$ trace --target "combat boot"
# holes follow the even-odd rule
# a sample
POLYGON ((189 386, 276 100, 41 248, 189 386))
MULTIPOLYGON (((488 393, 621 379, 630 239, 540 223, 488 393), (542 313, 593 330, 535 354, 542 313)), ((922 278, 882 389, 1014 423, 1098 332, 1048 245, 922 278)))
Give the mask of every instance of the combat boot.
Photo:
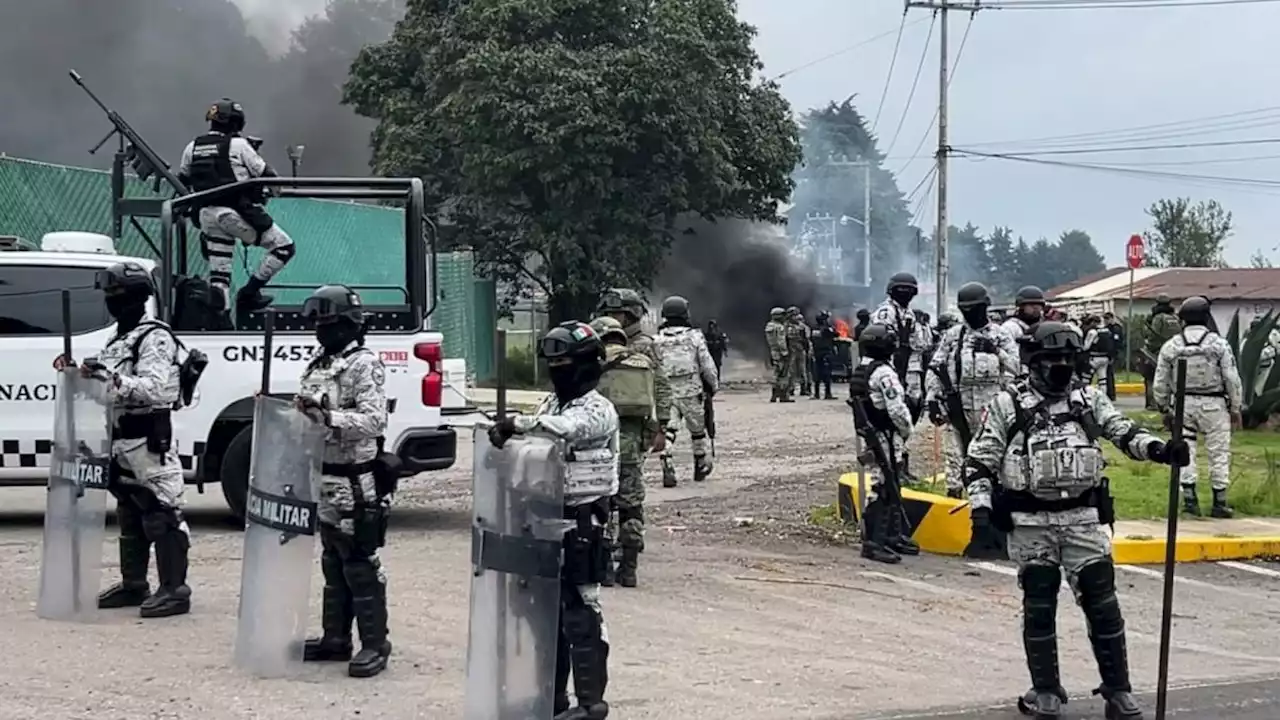
POLYGON ((145 618, 160 618, 185 614, 189 612, 191 591, 187 584, 189 539, 187 533, 176 527, 172 527, 154 540, 159 587, 156 592, 140 604, 140 617, 145 618))
POLYGON ((835 399, 832 393, 830 384, 826 384, 824 394, 824 399, 831 400, 835 399))
POLYGON ((893 506, 888 509, 889 517, 889 531, 886 545, 890 549, 900 555, 913 556, 918 556, 920 551, 918 544, 911 539, 910 535, 906 532, 902 506, 893 506))
POLYGON ((771 391, 770 403, 775 403, 779 401, 780 394, 777 388, 772 388, 771 391))
POLYGON ((868 504, 865 510, 865 519, 866 535, 862 540, 861 556, 866 559, 888 564, 896 564, 901 562, 901 557, 887 546, 886 536, 887 530, 884 502, 878 499, 868 504))
POLYGON ((781 396, 779 402, 786 403, 791 403, 795 402, 791 395, 791 389, 787 389, 782 391, 781 396))
POLYGON ((622 550, 622 556, 617 571, 617 582, 621 587, 628 588, 635 588, 637 585, 637 574, 639 549, 634 547, 624 547, 622 550))
MULTIPOLYGON (((1049 628, 1047 634, 1036 634, 1029 631, 1024 620, 1024 647, 1033 687, 1017 700, 1018 709, 1022 714, 1034 717, 1038 720, 1057 720, 1061 715, 1061 706, 1068 702, 1068 695, 1061 685, 1056 632, 1049 628)), ((1051 619, 1056 611, 1056 602, 1047 608, 1051 619)))
POLYGON ((662 457, 661 459, 663 478, 662 482, 664 488, 674 488, 678 485, 677 477, 673 462, 670 457, 662 457))
POLYGON ((711 463, 705 455, 694 455, 694 461, 695 465, 693 478, 695 482, 703 482, 710 476, 713 467, 711 463))
POLYGON ((578 705, 555 715, 553 720, 605 720, 609 713, 609 705, 603 700, 608 681, 607 660, 610 646, 604 641, 595 641, 576 646, 571 645, 569 654, 573 677, 575 693, 578 705))
POLYGON ((1090 637, 1102 682, 1101 686, 1093 691, 1095 695, 1101 695, 1105 701, 1105 719, 1110 720, 1141 720, 1143 714, 1132 693, 1129 675, 1126 640, 1121 623, 1119 632, 1111 635, 1090 637))
POLYGON ((244 286, 237 292, 236 300, 237 314, 255 312, 263 310, 274 302, 274 297, 260 292, 265 283, 252 275, 244 286))
POLYGON ((615 561, 612 552, 609 552, 605 559, 603 578, 600 583, 602 587, 614 587, 617 575, 615 561))
POLYGON ((119 553, 122 581, 101 592, 98 597, 98 608, 109 609, 140 606, 150 595, 150 586, 147 578, 151 548, 151 544, 144 536, 122 535, 119 540, 119 553))
POLYGON ((1228 491, 1224 488, 1219 489, 1213 489, 1213 495, 1212 506, 1210 514, 1213 518, 1225 519, 1229 519, 1234 516, 1234 512, 1227 504, 1226 495, 1228 491))
POLYGON ((386 587, 377 577, 371 577, 369 582, 362 582, 352 588, 353 594, 352 605, 362 649, 353 656, 348 665, 349 677, 364 678, 376 676, 386 669, 392 646, 388 639, 386 595, 386 587))
POLYGON ((1197 490, 1195 485, 1184 485, 1182 489, 1183 493, 1183 513, 1196 517, 1201 517, 1202 514, 1198 499, 1197 490))
POLYGON ((314 662, 349 661, 353 653, 353 645, 351 635, 353 616, 350 593, 344 588, 327 585, 323 588, 322 603, 322 637, 306 639, 304 646, 304 662, 314 662))

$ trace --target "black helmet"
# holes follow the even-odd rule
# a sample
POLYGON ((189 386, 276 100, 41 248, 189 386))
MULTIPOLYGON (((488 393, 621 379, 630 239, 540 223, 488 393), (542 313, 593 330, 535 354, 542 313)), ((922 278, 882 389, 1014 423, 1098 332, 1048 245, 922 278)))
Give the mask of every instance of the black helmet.
POLYGON ((672 319, 687 320, 689 316, 689 310, 688 301, 684 298, 677 295, 673 295, 664 300, 661 307, 661 317, 664 319, 672 319))
POLYGON ((539 342, 538 356, 547 360, 549 364, 560 365, 568 361, 582 364, 599 362, 604 356, 604 348, 599 335, 589 325, 576 321, 567 321, 550 330, 539 342))
POLYGON ((1155 300, 1156 304, 1164 305, 1167 305, 1171 303, 1171 299, 1170 296, 1164 293, 1160 293, 1155 300))
POLYGON ((890 326, 879 324, 872 324, 863 329, 859 334, 858 338, 859 352, 874 359, 887 360, 897 348, 898 340, 895 330, 890 326))
POLYGON ((241 104, 228 98, 224 98, 210 106, 206 113, 206 119, 214 130, 236 133, 241 132, 245 125, 245 114, 241 104))
POLYGON ((1078 364, 1083 357, 1084 343, 1080 333, 1068 324, 1054 321, 1042 321, 1020 339, 1022 361, 1031 371, 1033 384, 1042 392, 1059 394, 1067 391, 1075 374, 1079 369, 1078 364), (1051 366, 1070 366, 1069 370, 1054 371, 1056 375, 1050 372, 1051 366))
POLYGON ((361 327, 365 324, 365 314, 360 296, 352 289, 344 285, 325 285, 314 291, 305 301, 302 308, 302 317, 311 319, 318 324, 324 324, 340 320, 346 320, 361 327))
POLYGON ((1015 305, 1034 304, 1034 303, 1045 304, 1046 300, 1042 289, 1033 285, 1027 285, 1017 290, 1015 297, 1015 305))
POLYGON ((603 293, 597 307, 597 313, 601 314, 614 313, 624 313, 631 316, 633 322, 639 322, 645 315, 647 310, 641 297, 635 290, 627 288, 610 288, 603 293))
POLYGON ((1211 309, 1209 301, 1204 296, 1192 296, 1183 301, 1177 311, 1178 318, 1186 325, 1206 325, 1211 315, 1211 309))
POLYGON ((963 310, 971 308, 986 307, 991 304, 991 300, 988 290, 985 285, 977 282, 970 282, 962 286, 957 293, 957 305, 959 309, 963 310))
POLYGON ((856 318, 860 321, 869 321, 870 317, 870 311, 865 308, 861 308, 856 313, 856 318))
POLYGON ((114 264, 97 272, 95 280, 95 287, 103 291, 106 298, 125 297, 144 300, 157 294, 152 274, 138 262, 127 261, 114 264))
POLYGON ((905 272, 895 273, 889 280, 885 291, 892 294, 894 290, 900 288, 909 288, 918 292, 918 281, 912 274, 905 272))

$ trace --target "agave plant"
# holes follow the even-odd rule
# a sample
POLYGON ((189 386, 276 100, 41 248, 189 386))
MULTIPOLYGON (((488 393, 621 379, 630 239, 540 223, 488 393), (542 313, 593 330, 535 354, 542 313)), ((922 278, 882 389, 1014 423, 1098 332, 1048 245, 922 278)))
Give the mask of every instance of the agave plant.
POLYGON ((1225 338, 1234 352, 1243 388, 1242 422, 1245 428, 1255 428, 1261 425, 1280 408, 1280 362, 1262 363, 1262 352, 1269 342, 1270 334, 1280 320, 1280 313, 1268 310, 1259 323, 1246 330, 1241 338, 1240 317, 1238 310, 1233 317, 1225 338))

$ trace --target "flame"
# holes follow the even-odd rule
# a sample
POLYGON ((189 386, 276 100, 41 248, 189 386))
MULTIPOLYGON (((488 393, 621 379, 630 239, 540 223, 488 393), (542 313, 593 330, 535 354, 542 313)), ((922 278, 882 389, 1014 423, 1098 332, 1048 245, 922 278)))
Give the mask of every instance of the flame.
POLYGON ((834 323, 835 330, 839 337, 844 338, 850 338, 850 327, 848 323, 841 319, 836 319, 834 323))

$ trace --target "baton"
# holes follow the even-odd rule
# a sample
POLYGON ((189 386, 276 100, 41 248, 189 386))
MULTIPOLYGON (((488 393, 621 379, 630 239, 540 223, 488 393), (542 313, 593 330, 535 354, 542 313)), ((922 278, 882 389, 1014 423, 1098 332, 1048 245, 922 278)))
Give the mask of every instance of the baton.
MULTIPOLYGON (((1170 470, 1168 516, 1164 576, 1157 687, 1156 720, 1165 720, 1166 714, 1168 682, 1168 669, 1171 639, 1171 628, 1175 573, 1177 528, 1179 513, 1178 505, 1180 485, 1180 469, 1175 463, 1170 470)), ((1185 406, 1186 359, 1179 358, 1176 365, 1174 405, 1171 433, 1171 440, 1183 440, 1183 433, 1185 406)))

